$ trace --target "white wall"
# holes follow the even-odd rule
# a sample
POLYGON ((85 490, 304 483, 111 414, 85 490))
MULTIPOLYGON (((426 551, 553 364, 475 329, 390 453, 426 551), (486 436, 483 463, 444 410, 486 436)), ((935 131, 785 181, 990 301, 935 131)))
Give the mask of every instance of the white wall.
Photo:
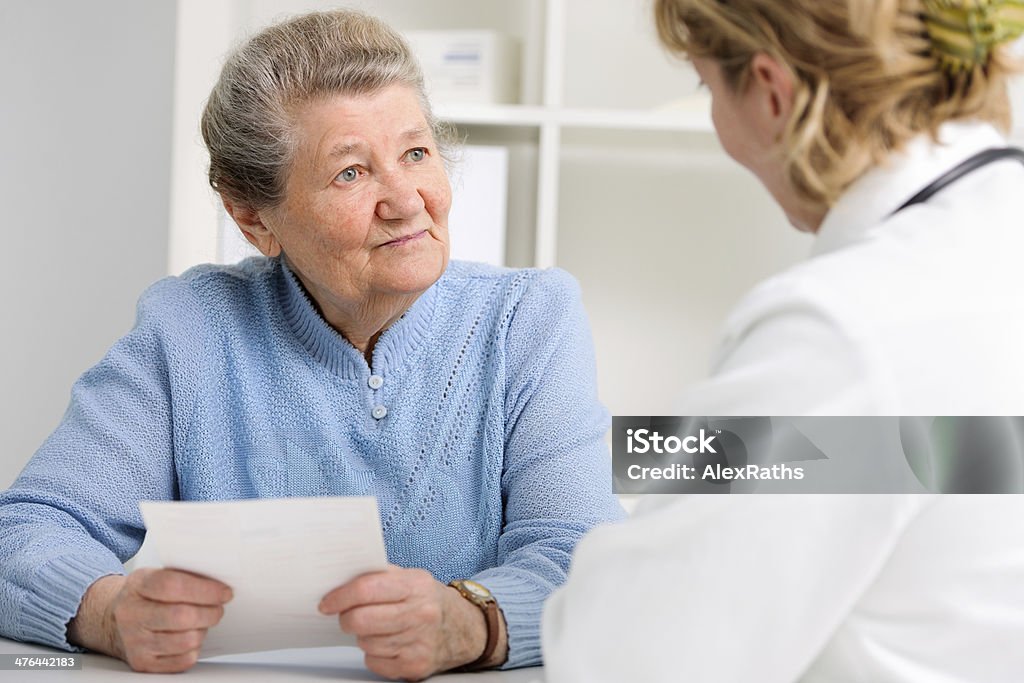
POLYGON ((722 321, 741 296, 760 280, 805 257, 810 245, 809 238, 793 229, 757 179, 726 157, 712 135, 639 133, 605 134, 598 136, 567 136, 561 183, 564 199, 559 212, 558 263, 579 280, 594 336, 600 397, 613 415, 674 415, 681 388, 706 376, 722 321))
POLYGON ((175 6, 174 0, 46 0, 5 0, 0 3, 0 204, 7 259, 0 271, 0 289, 4 296, 0 346, 0 488, 6 488, 64 413, 73 381, 133 324, 135 300, 146 286, 166 273, 169 196, 171 107, 175 6))

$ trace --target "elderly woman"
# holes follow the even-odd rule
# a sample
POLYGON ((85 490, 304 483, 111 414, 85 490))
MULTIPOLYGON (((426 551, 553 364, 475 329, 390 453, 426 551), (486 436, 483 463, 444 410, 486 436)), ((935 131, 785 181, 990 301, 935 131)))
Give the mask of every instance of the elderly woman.
POLYGON ((588 328, 575 283, 562 271, 510 270, 448 261, 447 218, 451 197, 437 124, 431 115, 418 66, 401 37, 381 22, 357 12, 314 13, 265 29, 230 56, 207 104, 201 128, 211 156, 210 181, 246 238, 265 255, 232 267, 206 266, 156 283, 140 300, 136 326, 76 383, 66 417, 0 502, 0 633, 68 649, 75 645, 115 655, 142 671, 181 671, 193 665, 205 633, 221 617, 231 589, 213 580, 170 570, 139 570, 125 576, 122 564, 138 550, 145 534, 137 503, 141 499, 213 500, 281 496, 376 495, 391 570, 358 578, 323 597, 321 612, 339 615, 340 629, 357 636, 369 669, 388 677, 415 679, 456 667, 524 666, 538 663, 540 607, 552 588, 562 582, 577 539, 596 524, 620 518, 602 438, 608 420, 597 400, 588 328))
MULTIPOLYGON (((682 412, 687 415, 1024 415, 1024 270, 1019 266, 1024 247, 1024 153, 1005 147, 1007 61, 1000 45, 1024 29, 1021 3, 972 0, 655 0, 659 36, 668 48, 689 57, 711 93, 714 125, 725 151, 759 178, 798 229, 816 233, 813 257, 755 288, 729 317, 713 377, 687 391, 682 412)), ((549 601, 543 628, 547 674, 556 681, 646 681, 1020 681, 1024 658, 1011 644, 1024 640, 1024 499, 1018 496, 776 496, 660 497, 625 525, 596 531, 580 544, 567 585, 549 601)))

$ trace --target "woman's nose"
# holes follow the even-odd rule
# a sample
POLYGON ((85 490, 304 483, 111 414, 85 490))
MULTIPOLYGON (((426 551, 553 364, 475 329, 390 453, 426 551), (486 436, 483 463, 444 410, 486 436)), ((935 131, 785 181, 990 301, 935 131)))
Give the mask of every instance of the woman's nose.
POLYGON ((384 220, 397 220, 410 218, 419 214, 425 207, 424 201, 417 184, 400 171, 386 175, 381 181, 383 190, 377 206, 377 215, 384 220))

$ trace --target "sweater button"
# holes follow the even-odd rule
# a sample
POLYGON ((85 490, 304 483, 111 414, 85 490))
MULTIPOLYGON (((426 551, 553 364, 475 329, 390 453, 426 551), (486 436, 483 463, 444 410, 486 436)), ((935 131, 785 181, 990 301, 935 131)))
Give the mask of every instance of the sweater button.
POLYGON ((386 416, 388 412, 386 407, 382 406, 375 406, 371 412, 372 417, 378 420, 382 419, 386 416))
POLYGON ((371 375, 368 380, 369 387, 375 390, 380 388, 383 385, 384 381, 382 377, 378 375, 371 375))

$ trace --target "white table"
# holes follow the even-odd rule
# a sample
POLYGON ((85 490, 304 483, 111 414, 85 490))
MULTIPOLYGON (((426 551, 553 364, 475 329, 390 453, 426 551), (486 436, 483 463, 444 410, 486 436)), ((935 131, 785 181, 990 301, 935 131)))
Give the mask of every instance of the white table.
MULTIPOLYGON (((224 656, 201 661, 175 681, 190 682, 212 681, 218 683, 232 681, 255 683, 282 681, 354 681, 377 682, 386 680, 368 671, 363 665, 362 652, 353 646, 328 648, 300 649, 224 656)), ((108 681, 146 681, 150 683, 169 679, 157 675, 132 672, 121 660, 97 654, 77 654, 83 658, 82 670, 46 671, 0 670, 0 682, 7 683, 65 681, 69 683, 104 683, 108 681)), ((428 680, 439 683, 543 683, 543 668, 528 668, 516 670, 438 675, 428 680)), ((0 638, 0 654, 59 656, 68 653, 43 646, 28 644, 0 638)))

